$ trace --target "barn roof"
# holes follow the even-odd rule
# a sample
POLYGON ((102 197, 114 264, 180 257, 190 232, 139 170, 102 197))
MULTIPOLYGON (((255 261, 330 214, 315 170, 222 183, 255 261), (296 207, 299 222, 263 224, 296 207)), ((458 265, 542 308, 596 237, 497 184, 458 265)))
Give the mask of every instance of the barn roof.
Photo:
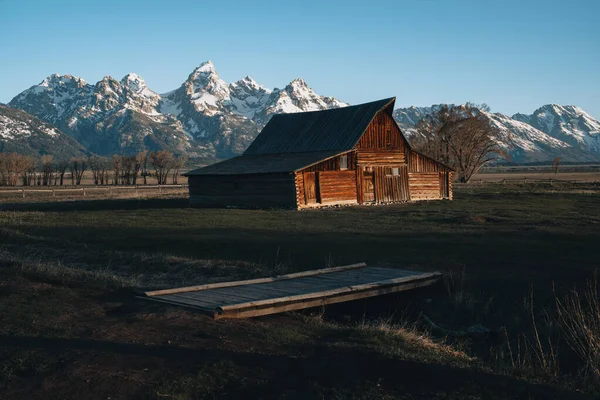
POLYGON ((251 155, 281 153, 297 153, 331 151, 347 151, 353 148, 378 112, 384 110, 392 115, 395 98, 389 98, 381 100, 358 105, 319 111, 274 115, 245 152, 244 155, 251 155))
POLYGON ((185 173, 184 176, 213 175, 230 175, 253 174, 285 172, 294 172, 302 169, 345 152, 346 151, 323 151, 321 152, 314 152, 283 154, 259 154, 243 155, 185 173))

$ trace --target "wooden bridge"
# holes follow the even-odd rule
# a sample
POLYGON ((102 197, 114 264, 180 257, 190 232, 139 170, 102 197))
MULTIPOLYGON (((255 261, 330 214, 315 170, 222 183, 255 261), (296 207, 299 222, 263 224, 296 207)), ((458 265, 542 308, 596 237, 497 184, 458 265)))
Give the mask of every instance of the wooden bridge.
POLYGON ((195 309, 208 314, 216 318, 246 318, 320 306, 382 295, 430 285, 440 279, 441 274, 437 272, 428 273, 384 267, 367 267, 365 262, 346 266, 301 272, 273 277, 211 284, 145 292, 144 298, 161 302, 195 309))

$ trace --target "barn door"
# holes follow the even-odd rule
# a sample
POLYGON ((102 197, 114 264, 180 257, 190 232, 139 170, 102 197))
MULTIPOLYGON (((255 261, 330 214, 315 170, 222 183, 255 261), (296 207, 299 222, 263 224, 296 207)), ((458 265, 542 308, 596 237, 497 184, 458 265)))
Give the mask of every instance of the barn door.
POLYGON ((363 203, 370 203, 375 202, 375 192, 374 177, 374 173, 371 167, 365 167, 363 174, 363 180, 362 184, 363 192, 363 203))
POLYGON ((313 204, 319 202, 318 175, 314 172, 304 172, 304 187, 306 204, 313 204))

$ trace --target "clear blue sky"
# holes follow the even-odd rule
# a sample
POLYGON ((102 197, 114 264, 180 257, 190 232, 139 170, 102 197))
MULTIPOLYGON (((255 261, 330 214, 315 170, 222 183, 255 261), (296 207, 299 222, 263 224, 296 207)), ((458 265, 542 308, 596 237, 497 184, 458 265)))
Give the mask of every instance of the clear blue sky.
POLYGON ((230 83, 248 74, 269 88, 282 87, 296 77, 303 77, 318 94, 335 96, 353 104, 390 96, 397 96, 397 106, 422 105, 445 102, 487 102, 494 111, 509 114, 520 112, 530 113, 539 106, 549 103, 578 105, 600 119, 600 1, 507 0, 465 1, 460 0, 332 1, 193 1, 37 0, 0 0, 0 102, 7 102, 21 91, 39 82, 52 73, 74 74, 93 84, 107 74, 119 79, 129 72, 136 72, 145 78, 151 89, 161 93, 177 88, 197 65, 210 58, 223 79, 230 83))

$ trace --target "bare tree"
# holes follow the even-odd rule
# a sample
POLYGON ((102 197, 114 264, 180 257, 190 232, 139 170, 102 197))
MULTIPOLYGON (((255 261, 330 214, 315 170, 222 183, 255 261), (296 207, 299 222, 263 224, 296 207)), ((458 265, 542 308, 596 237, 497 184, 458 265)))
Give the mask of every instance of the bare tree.
POLYGON ((7 154, 5 153, 0 153, 0 186, 4 186, 8 185, 8 172, 9 166, 8 168, 7 154))
POLYGON ((0 153, 0 185, 16 186, 19 179, 27 169, 29 165, 30 159, 29 157, 15 153, 0 153))
POLYGON ((88 161, 87 157, 83 157, 79 158, 72 158, 70 162, 69 168, 71 172, 72 176, 72 184, 80 185, 84 174, 88 167, 88 161))
POLYGON ((133 180, 133 174, 135 169, 136 159, 135 157, 123 156, 121 157, 122 169, 122 176, 121 180, 122 184, 130 185, 133 180))
POLYGON ((63 187, 64 181, 64 177, 66 173, 67 170, 69 170, 70 165, 69 161, 65 160, 62 160, 57 163, 57 168, 56 166, 57 172, 58 177, 59 175, 59 185, 63 187))
POLYGON ((101 182, 102 176, 102 168, 103 160, 99 157, 94 155, 89 158, 89 163, 90 169, 92 173, 92 177, 94 184, 95 185, 99 185, 101 182))
POLYGON ((489 111, 489 107, 485 105, 476 105, 472 103, 468 103, 463 106, 452 107, 444 106, 433 115, 423 118, 416 126, 417 132, 411 140, 414 149, 455 169, 458 175, 459 181, 466 183, 486 164, 501 157, 507 157, 498 145, 499 130, 491 125, 489 120, 481 111, 489 111))
POLYGON ((155 152, 151 152, 149 156, 149 160, 154 169, 159 185, 163 185, 167 183, 167 178, 172 167, 173 163, 173 154, 165 150, 155 152))
POLYGON ((102 161, 100 165, 100 184, 103 185, 108 185, 109 183, 109 177, 110 163, 108 159, 102 157, 102 161))
POLYGON ((54 171, 53 155, 44 155, 40 158, 42 169, 42 184, 46 186, 50 185, 52 182, 54 171))
MULTIPOLYGON (((141 174, 143 178, 143 182, 145 186, 147 184, 148 168, 148 152, 146 151, 142 151, 136 155, 137 164, 136 164, 141 170, 141 174)), ((137 181, 137 177, 136 175, 136 179, 137 181)))
POLYGON ((121 156, 117 155, 113 155, 112 159, 113 177, 113 183, 114 185, 118 185, 120 181, 121 178, 122 160, 121 156))
POLYGON ((142 167, 141 161, 137 155, 131 157, 132 161, 133 168, 132 173, 132 184, 137 185, 137 180, 140 173, 140 171, 142 167))
POLYGON ((35 184, 36 170, 36 159, 32 156, 27 156, 25 160, 25 168, 22 174, 22 179, 23 185, 28 186, 35 184))
POLYGON ((561 158, 560 157, 556 157, 553 161, 552 164, 552 168, 555 174, 556 175, 557 175, 559 171, 559 167, 561 160, 561 158))
POLYGON ((175 157, 173 158, 172 167, 173 171, 172 172, 172 183, 174 184, 178 184, 178 179, 181 170, 187 161, 188 157, 184 155, 179 155, 181 156, 175 157))

